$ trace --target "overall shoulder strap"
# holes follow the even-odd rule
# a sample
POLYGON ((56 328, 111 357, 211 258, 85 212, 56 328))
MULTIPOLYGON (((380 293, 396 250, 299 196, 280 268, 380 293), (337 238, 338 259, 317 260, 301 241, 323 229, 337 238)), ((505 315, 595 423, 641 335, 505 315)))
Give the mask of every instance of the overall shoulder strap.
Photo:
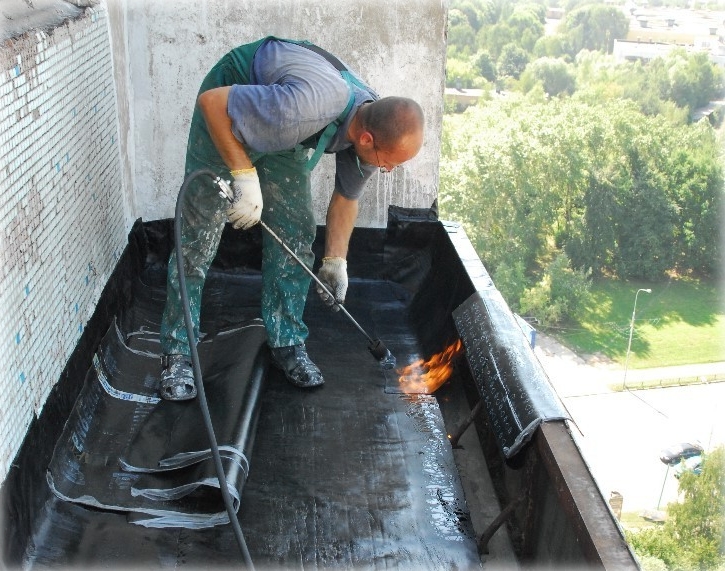
POLYGON ((340 72, 347 71, 347 69, 337 57, 320 47, 307 41, 295 41, 296 44, 309 50, 314 52, 323 57, 340 72))
POLYGON ((329 142, 335 134, 350 112, 354 104, 355 98, 351 83, 347 80, 350 93, 347 105, 344 111, 331 123, 323 130, 320 136, 314 152, 307 162, 307 167, 309 171, 313 170, 319 161, 329 142))
POLYGON ((305 48, 323 57, 338 70, 348 86, 349 92, 349 98, 346 107, 340 115, 322 131, 314 152, 308 161, 307 166, 308 170, 312 171, 319 161, 327 146, 339 127, 346 119, 354 105, 355 99, 353 85, 363 88, 367 88, 367 86, 354 76, 339 59, 322 48, 307 41, 303 41, 285 40, 305 48))

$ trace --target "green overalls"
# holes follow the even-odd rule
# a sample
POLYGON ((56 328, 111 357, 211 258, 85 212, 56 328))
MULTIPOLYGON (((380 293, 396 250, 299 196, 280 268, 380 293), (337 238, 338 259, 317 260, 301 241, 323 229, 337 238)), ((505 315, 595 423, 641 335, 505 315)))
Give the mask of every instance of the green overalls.
MULTIPOLYGON (((299 143, 293 150, 270 153, 249 153, 258 173, 264 202, 262 220, 311 268, 314 261, 311 246, 316 234, 316 225, 312 205, 310 174, 330 138, 352 108, 354 100, 351 87, 348 106, 338 119, 320 134, 320 141, 312 157, 308 159, 308 149, 299 143)), ((274 239, 263 232, 262 275, 263 281, 261 309, 270 347, 282 347, 304 343, 309 331, 302 318, 311 279, 274 239)), ((221 198, 209 177, 196 177, 187 189, 182 206, 182 249, 191 314, 197 338, 202 292, 207 271, 217 251, 227 216, 228 201, 221 198)), ((160 331, 161 349, 164 354, 190 354, 179 290, 176 256, 173 251, 168 265, 167 298, 160 331)), ((222 178, 230 180, 230 173, 214 146, 201 113, 197 105, 193 114, 188 143, 185 168, 185 175, 202 168, 214 171, 222 178)), ((221 86, 249 83, 252 60, 258 48, 267 38, 238 47, 227 54, 212 68, 203 81, 199 93, 221 86)), ((302 42, 296 42, 317 51, 318 47, 302 42)))

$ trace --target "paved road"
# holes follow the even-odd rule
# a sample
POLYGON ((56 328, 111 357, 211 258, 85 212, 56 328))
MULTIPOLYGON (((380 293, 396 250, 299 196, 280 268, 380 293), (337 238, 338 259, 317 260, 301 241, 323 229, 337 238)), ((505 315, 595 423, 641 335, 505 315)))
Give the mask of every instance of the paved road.
MULTIPOLYGON (((664 509, 667 503, 677 499, 677 482, 672 471, 659 461, 659 450, 683 440, 698 440, 706 450, 725 443, 725 381, 680 387, 612 392, 609 385, 616 385, 623 380, 623 370, 608 363, 582 359, 546 336, 537 333, 536 354, 579 429, 573 428, 574 435, 605 497, 616 491, 624 496, 623 512, 637 512, 664 509)), ((725 377, 725 363, 628 371, 628 386, 640 380, 664 379, 714 375, 725 377)))

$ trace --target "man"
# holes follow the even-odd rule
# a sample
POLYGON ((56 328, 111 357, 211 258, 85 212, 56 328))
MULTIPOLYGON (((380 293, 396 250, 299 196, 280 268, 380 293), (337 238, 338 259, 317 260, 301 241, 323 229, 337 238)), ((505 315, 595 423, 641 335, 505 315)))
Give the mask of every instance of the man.
MULTIPOLYGON (((334 295, 333 300, 318 288, 321 297, 330 307, 344 302, 348 283, 346 265, 348 243, 357 215, 359 198, 367 180, 376 169, 387 172, 416 155, 422 146, 424 121, 420 106, 408 98, 390 97, 382 99, 335 58, 312 44, 268 37, 232 50, 213 67, 201 85, 191 124, 186 159, 186 175, 203 167, 231 180, 235 198, 231 205, 219 196, 208 177, 198 177, 188 186, 183 207, 182 249, 193 323, 198 330, 202 288, 208 268, 216 252, 227 217, 236 229, 249 229, 261 219, 309 266, 315 261, 311 249, 316 230, 311 198, 310 173, 323 151, 336 154, 335 188, 327 212, 324 258, 318 276, 334 295)), ((263 236, 262 273, 262 312, 273 364, 283 370, 290 383, 303 388, 319 387, 324 381, 320 370, 310 359, 304 346, 308 331, 302 317, 311 278, 266 232, 263 236)), ((161 395, 168 400, 184 400, 196 397, 187 335, 180 300, 175 253, 169 263, 167 300, 161 327, 162 366, 161 395)))

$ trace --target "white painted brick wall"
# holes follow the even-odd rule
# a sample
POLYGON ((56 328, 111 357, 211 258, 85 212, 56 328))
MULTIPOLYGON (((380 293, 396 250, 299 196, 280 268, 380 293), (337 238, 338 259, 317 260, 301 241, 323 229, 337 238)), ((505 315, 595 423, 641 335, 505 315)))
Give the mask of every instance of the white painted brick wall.
POLYGON ((126 235, 112 59, 105 11, 100 7, 86 11, 84 17, 48 32, 33 32, 0 46, 0 481, 4 480, 34 416, 39 414, 94 310, 102 291, 126 244, 126 235))

